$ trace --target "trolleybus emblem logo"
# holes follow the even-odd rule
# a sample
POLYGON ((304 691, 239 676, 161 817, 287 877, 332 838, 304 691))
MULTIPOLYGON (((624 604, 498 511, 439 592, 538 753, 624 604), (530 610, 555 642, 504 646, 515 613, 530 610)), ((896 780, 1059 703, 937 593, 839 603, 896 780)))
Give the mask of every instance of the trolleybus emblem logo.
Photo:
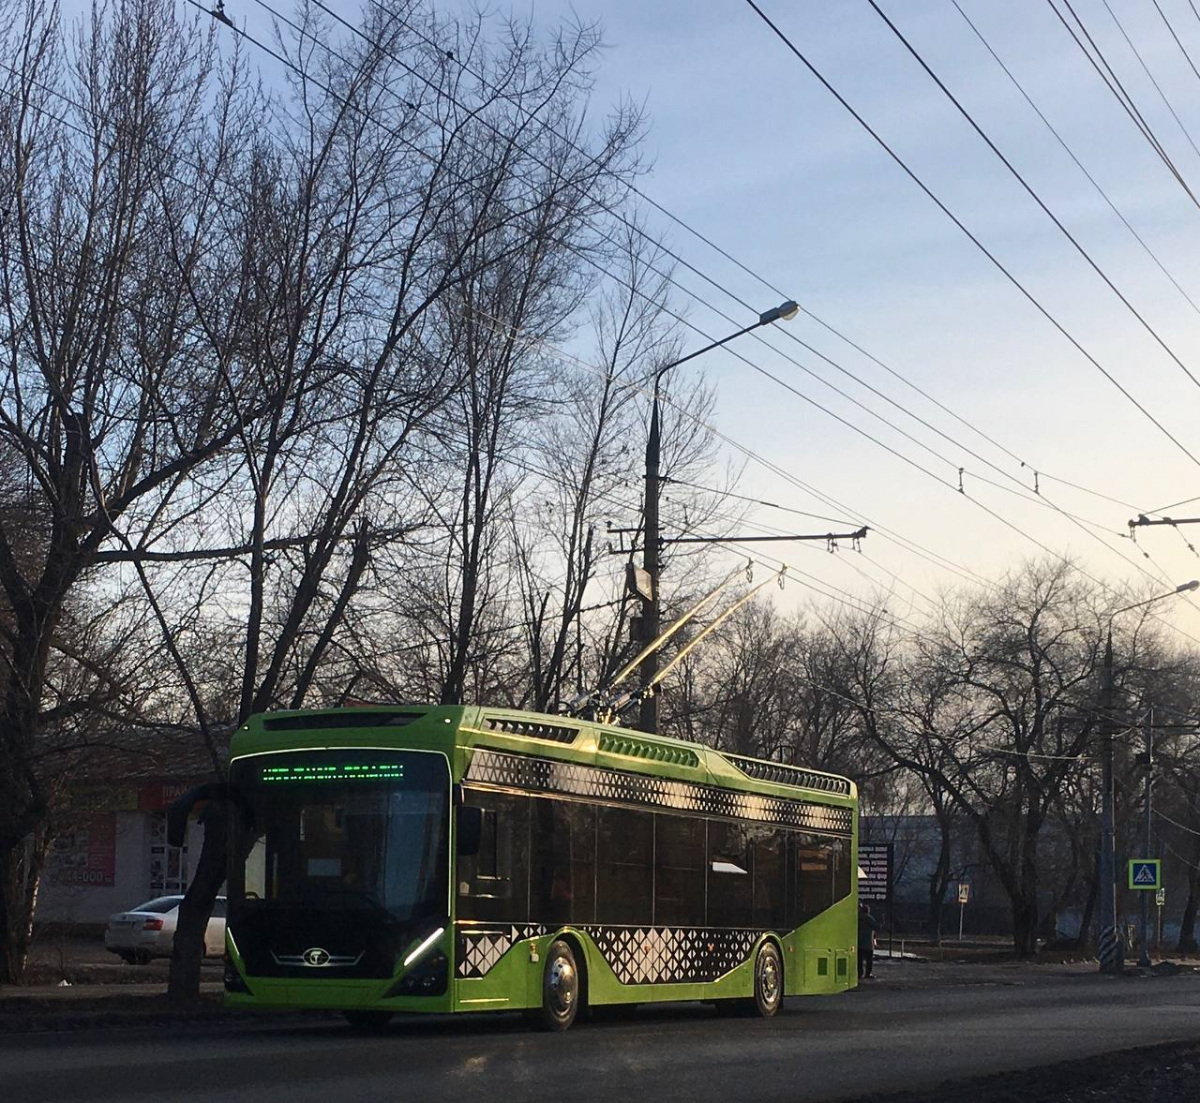
POLYGON ((314 947, 305 951, 302 956, 304 965, 312 967, 320 967, 328 964, 331 956, 325 949, 314 947))

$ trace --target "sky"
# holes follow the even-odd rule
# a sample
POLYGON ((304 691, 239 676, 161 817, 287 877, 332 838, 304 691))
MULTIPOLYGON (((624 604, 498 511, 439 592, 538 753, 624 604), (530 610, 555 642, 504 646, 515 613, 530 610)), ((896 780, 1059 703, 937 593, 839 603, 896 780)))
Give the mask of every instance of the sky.
MULTIPOLYGON (((1112 377, 1180 442, 1176 446, 1030 303, 831 95, 744 1, 543 0, 522 12, 544 24, 573 16, 602 23, 609 48, 594 93, 597 107, 627 95, 646 106, 652 170, 640 184, 645 194, 766 280, 755 279, 656 210, 649 222, 687 262, 758 310, 775 304, 780 288, 804 309, 767 347, 748 337, 704 359, 716 388, 719 429, 843 506, 833 512, 895 533, 970 571, 993 578, 1033 555, 1067 554, 1104 579, 1165 589, 1200 574, 1199 527, 1141 529, 1135 546, 1126 524, 1136 514, 1200 494, 1200 442, 1200 389, 1056 227, 865 0, 760 0, 763 10, 938 197, 1112 377), (967 428, 817 322, 815 315, 978 429, 967 428), (949 442, 790 339, 795 336, 950 437, 949 442), (916 444, 820 382, 832 383, 915 438, 916 444), (756 373, 735 351, 800 391, 803 398, 756 373)), ((1031 108, 951 0, 880 0, 883 10, 1107 276, 1192 374, 1200 378, 1200 312, 1186 296, 1200 303, 1200 209, 1159 158, 1045 2, 960 0, 961 8, 1186 295, 1177 290, 1031 108)), ((1200 79, 1149 0, 1084 0, 1074 6, 1177 169, 1200 192, 1200 79), (1115 13, 1183 124, 1177 123, 1120 32, 1115 13)), ((871 532, 860 556, 778 545, 778 556, 852 594, 896 585, 896 612, 957 578, 883 533, 871 532)), ((830 513, 829 504, 750 460, 738 490, 801 510, 830 513)), ((1192 60, 1200 60, 1200 19, 1186 0, 1159 0, 1192 60)), ((749 311, 698 277, 681 272, 681 284, 745 324, 749 311)), ((694 299, 687 320, 711 338, 737 327, 694 299)), ((1200 635, 1200 616, 1194 606, 1176 611, 1178 626, 1200 635)), ((757 521, 787 528, 803 519, 761 508, 757 521)), ((1200 517, 1200 502, 1168 512, 1200 517)), ((705 343, 700 332, 683 336, 684 348, 705 343)))
MULTIPOLYGON (((863 118, 1085 351, 1056 329, 879 145, 743 0, 526 0, 510 10, 547 30, 563 19, 600 23, 607 46, 595 78, 594 113, 630 96, 648 113, 646 193, 646 226, 701 275, 679 268, 676 305, 684 312, 683 352, 728 334, 786 295, 802 304, 799 317, 704 356, 703 369, 717 392, 714 418, 745 495, 872 527, 861 553, 797 544, 756 546, 797 569, 789 601, 809 596, 808 582, 857 601, 890 589, 889 607, 898 617, 920 612, 936 591, 976 574, 993 579, 1032 556, 1067 555, 1096 577, 1159 592, 1200 574, 1200 526, 1143 529, 1130 541, 1128 520, 1200 494, 1200 203, 1189 197, 1058 20, 1049 0, 958 0, 879 0, 879 5, 1129 303, 1124 304, 984 142, 866 0, 757 0, 764 11, 863 118), (1146 245, 1136 239, 1030 106, 963 16, 964 11, 1146 245)), ((1158 0, 1183 46, 1177 45, 1152 0, 1077 0, 1073 5, 1185 183, 1200 187, 1200 76, 1188 60, 1200 62, 1200 17, 1190 0, 1158 0), (1169 108, 1121 33, 1118 19, 1138 49, 1169 108)), ((828 522, 764 507, 752 511, 750 525, 820 533, 828 522)), ((1161 608, 1200 643, 1200 603, 1188 597, 1161 608)), ((267 19, 254 0, 225 0, 230 17, 260 33, 267 19)), ((1166 512, 1200 517, 1200 500, 1166 512)))

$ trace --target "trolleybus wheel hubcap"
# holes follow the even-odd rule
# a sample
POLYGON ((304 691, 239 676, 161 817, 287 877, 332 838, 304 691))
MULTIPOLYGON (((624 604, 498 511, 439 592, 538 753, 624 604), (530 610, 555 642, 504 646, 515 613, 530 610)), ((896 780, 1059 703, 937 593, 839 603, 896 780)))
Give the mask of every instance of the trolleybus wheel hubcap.
POLYGON ((772 943, 765 943, 759 951, 756 967, 756 993, 759 1012, 765 1015, 773 1015, 781 1003, 782 991, 782 963, 777 949, 772 943))
POLYGON ((564 957, 558 957, 549 967, 549 990, 552 1006, 555 1013, 561 1016, 568 1014, 574 1005, 578 988, 578 978, 573 963, 564 957))

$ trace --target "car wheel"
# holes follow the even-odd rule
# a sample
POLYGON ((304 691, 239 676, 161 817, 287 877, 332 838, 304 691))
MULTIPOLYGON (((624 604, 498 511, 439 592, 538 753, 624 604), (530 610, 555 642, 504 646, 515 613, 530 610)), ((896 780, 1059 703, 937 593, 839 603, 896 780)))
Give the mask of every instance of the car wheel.
POLYGON ((136 961, 136 956, 133 951, 126 950, 124 951, 119 951, 118 955, 126 964, 133 965, 136 961))
POLYGON ((575 1021, 583 1001, 582 977, 571 946, 566 941, 557 940, 550 947, 547 953, 543 973, 542 992, 543 998, 539 1024, 545 1029, 557 1032, 566 1031, 575 1021))
POLYGON ((754 994, 754 1006, 760 1016, 767 1018, 774 1016, 782 1005, 784 986, 783 961, 777 946, 772 941, 765 941, 761 947, 756 958, 754 976, 755 983, 754 994))
POLYGON ((144 966, 149 964, 152 959, 151 953, 147 950, 142 949, 133 952, 133 963, 144 966))
POLYGON ((362 1033, 373 1033, 381 1031, 386 1027, 393 1017, 393 1013, 389 1011, 369 1010, 350 1010, 343 1013, 352 1030, 362 1033))

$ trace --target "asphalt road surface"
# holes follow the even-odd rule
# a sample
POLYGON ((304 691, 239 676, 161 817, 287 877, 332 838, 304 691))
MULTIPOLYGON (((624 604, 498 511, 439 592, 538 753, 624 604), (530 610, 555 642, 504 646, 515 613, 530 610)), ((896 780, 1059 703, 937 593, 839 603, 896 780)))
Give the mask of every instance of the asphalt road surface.
POLYGON ((291 1103, 385 1100, 389 1102, 486 1098, 491 1103, 560 1099, 644 1103, 674 1100, 797 1101, 848 1099, 877 1092, 919 1089, 957 1079, 1063 1061, 1159 1042, 1200 1039, 1200 975, 1124 979, 1042 972, 973 974, 987 982, 964 983, 925 965, 888 967, 877 984, 842 996, 791 1000, 774 1021, 719 1018, 700 1004, 643 1009, 616 1021, 582 1023, 566 1035, 539 1034, 512 1015, 395 1021, 383 1035, 360 1037, 332 1019, 179 1029, 151 1028, 50 1033, 0 1038, 0 1098, 7 1103, 106 1100, 286 1100, 291 1103))

